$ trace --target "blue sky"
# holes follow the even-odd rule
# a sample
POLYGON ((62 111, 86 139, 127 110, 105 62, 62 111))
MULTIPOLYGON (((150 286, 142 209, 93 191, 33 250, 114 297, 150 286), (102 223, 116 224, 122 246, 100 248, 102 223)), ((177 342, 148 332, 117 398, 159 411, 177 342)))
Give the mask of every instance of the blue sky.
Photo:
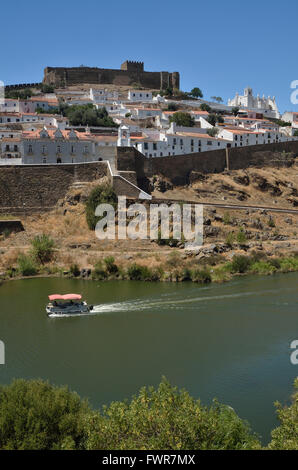
POLYGON ((251 86, 256 94, 275 95, 280 110, 290 109, 298 111, 298 106, 290 103, 290 82, 298 78, 297 61, 298 30, 297 26, 298 0, 285 0, 281 2, 266 0, 235 1, 203 0, 168 1, 116 0, 111 1, 89 0, 79 1, 55 0, 48 3, 32 0, 1 3, 1 35, 2 39, 0 77, 6 84, 41 80, 45 66, 75 66, 82 65, 118 68, 125 59, 145 61, 145 70, 153 71, 166 70, 180 72, 182 89, 187 91, 196 86, 201 88, 207 100, 213 95, 221 96, 225 101, 237 91, 242 92, 247 85, 251 86))

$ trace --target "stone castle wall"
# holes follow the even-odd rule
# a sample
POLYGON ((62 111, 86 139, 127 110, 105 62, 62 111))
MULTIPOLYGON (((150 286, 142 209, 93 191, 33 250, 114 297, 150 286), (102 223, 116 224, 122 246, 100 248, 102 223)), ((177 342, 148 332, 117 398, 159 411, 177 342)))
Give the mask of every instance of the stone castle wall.
MULTIPOLYGON (((144 190, 148 191, 149 178, 155 175, 161 175, 167 178, 175 185, 186 185, 190 184, 191 176, 191 172, 208 173, 222 173, 227 167, 226 149, 222 149, 206 152, 156 158, 148 158, 143 155, 132 147, 118 147, 116 162, 118 171, 136 171, 138 186, 144 190)), ((249 167, 284 166, 291 166, 295 161, 298 155, 298 141, 278 143, 234 148, 228 148, 229 170, 244 169, 249 167)))
POLYGON ((179 72, 172 73, 168 72, 150 72, 144 71, 140 63, 126 62, 126 68, 116 69, 110 69, 86 67, 49 67, 45 68, 43 83, 59 86, 63 85, 68 86, 85 83, 92 84, 111 84, 121 86, 129 86, 139 82, 144 88, 159 90, 168 86, 179 89, 180 83, 179 72))

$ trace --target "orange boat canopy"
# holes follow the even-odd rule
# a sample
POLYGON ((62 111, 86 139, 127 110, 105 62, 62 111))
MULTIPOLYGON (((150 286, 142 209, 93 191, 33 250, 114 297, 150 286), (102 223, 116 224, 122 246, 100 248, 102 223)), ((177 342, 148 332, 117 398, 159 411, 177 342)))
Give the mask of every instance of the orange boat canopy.
POLYGON ((48 297, 50 301, 61 300, 81 300, 82 298, 83 297, 79 294, 67 294, 63 295, 57 294, 51 294, 53 295, 49 295, 48 297))

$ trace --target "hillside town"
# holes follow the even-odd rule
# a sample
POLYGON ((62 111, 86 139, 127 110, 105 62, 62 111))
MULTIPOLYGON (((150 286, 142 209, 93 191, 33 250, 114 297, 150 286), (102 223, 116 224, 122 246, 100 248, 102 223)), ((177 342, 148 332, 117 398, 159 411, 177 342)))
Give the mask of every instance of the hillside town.
MULTIPOLYGON (((252 88, 246 87, 242 96, 238 93, 224 105, 221 97, 213 97, 209 100, 203 99, 203 93, 198 87, 189 92, 183 92, 176 88, 171 88, 170 74, 166 72, 159 72, 168 74, 164 89, 159 90, 146 88, 140 83, 133 83, 127 86, 112 84, 90 84, 86 83, 61 85, 45 83, 28 86, 8 86, 5 90, 5 98, 0 104, 0 165, 12 165, 77 163, 109 160, 112 165, 116 147, 133 147, 146 157, 150 158, 191 154, 233 147, 243 147, 298 140, 298 113, 288 111, 280 115, 275 97, 254 96, 252 88)), ((124 62, 125 67, 142 67, 142 63, 124 62)))

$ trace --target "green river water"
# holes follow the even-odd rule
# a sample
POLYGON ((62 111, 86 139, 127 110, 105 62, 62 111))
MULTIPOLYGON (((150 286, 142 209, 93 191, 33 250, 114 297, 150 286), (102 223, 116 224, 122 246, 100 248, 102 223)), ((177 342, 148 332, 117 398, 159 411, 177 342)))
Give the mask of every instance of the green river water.
POLYGON ((10 383, 13 378, 44 378, 55 384, 67 384, 97 407, 114 400, 128 398, 144 385, 157 385, 163 375, 173 384, 184 387, 195 397, 200 397, 204 404, 209 404, 214 396, 233 407, 238 414, 249 421, 253 429, 261 436, 264 443, 268 441, 271 429, 277 424, 273 401, 289 402, 294 379, 298 374, 298 366, 290 363, 290 342, 298 337, 297 272, 264 277, 242 277, 225 284, 200 285, 189 283, 163 283, 122 281, 100 282, 50 278, 44 279, 39 278, 8 282, 0 286, 0 339, 5 342, 6 364, 0 366, 0 383, 10 383), (81 292, 87 302, 96 305, 92 315, 63 318, 47 318, 45 311, 48 293, 81 292))

